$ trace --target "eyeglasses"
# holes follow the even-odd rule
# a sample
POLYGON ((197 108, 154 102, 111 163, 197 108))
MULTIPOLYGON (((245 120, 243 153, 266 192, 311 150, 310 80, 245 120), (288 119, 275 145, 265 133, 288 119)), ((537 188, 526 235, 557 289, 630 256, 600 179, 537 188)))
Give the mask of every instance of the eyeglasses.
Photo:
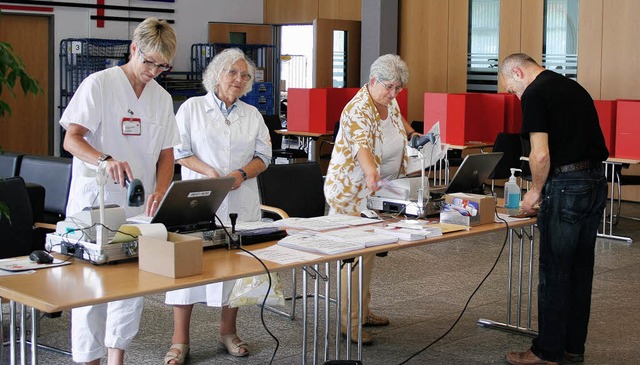
POLYGON ((403 89, 403 87, 399 86, 394 86, 385 84, 384 82, 378 79, 376 80, 389 92, 395 90, 396 94, 401 92, 403 89))
POLYGON ((155 71, 156 70, 159 69, 164 72, 168 72, 172 70, 173 66, 169 64, 157 64, 144 58, 144 55, 142 51, 138 50, 138 54, 141 61, 145 66, 149 65, 153 67, 155 71))
POLYGON ((239 74, 241 78, 241 80, 246 82, 250 80, 251 80, 252 76, 249 73, 245 72, 241 72, 235 69, 229 69, 228 68, 226 76, 232 79, 236 79, 239 74))

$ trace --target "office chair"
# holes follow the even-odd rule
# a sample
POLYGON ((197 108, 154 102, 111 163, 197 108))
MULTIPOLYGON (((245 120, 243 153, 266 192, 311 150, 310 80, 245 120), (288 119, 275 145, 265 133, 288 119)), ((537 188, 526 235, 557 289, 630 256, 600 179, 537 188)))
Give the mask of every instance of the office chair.
MULTIPOLYGON (((39 210, 36 214, 42 214, 42 208, 38 209, 32 205, 27 186, 21 177, 12 177, 4 179, 0 179, 0 202, 7 210, 0 213, 0 236, 2 237, 0 247, 0 258, 5 258, 28 255, 33 251, 34 229, 34 209, 39 210)), ((38 193, 40 196, 40 203, 44 202, 44 190, 41 186, 38 193)))
POLYGON ((503 152, 503 156, 496 166, 493 172, 489 176, 492 182, 490 187, 493 193, 495 185, 495 180, 500 179, 505 179, 509 178, 511 174, 510 169, 513 168, 521 168, 521 163, 520 158, 522 154, 522 145, 520 135, 516 133, 498 133, 493 146, 493 152, 503 152))
POLYGON ((0 152, 0 178, 5 178, 17 176, 22 158, 25 155, 6 151, 4 152, 0 152))
MULTIPOLYGON (((276 220, 289 217, 302 217, 307 218, 325 215, 325 202, 323 190, 324 181, 319 163, 315 162, 275 165, 271 165, 257 177, 258 187, 264 216, 272 218, 276 220)), ((292 286, 291 307, 290 314, 270 307, 265 307, 274 312, 290 319, 295 319, 295 306, 297 297, 296 282, 296 269, 292 269, 293 282, 292 286)))
POLYGON ((308 155, 307 152, 301 149, 291 148, 282 148, 282 144, 283 136, 274 131, 282 129, 280 118, 278 115, 263 115, 263 119, 269 130, 272 146, 272 163, 275 164, 278 157, 287 159, 288 163, 292 163, 296 160, 301 159, 307 159, 308 155))
POLYGON ((72 159, 64 157, 25 155, 22 159, 18 175, 23 178, 26 183, 34 183, 43 186, 45 190, 44 211, 41 220, 38 221, 36 233, 40 238, 35 244, 34 249, 44 249, 45 235, 50 232, 55 231, 57 222, 65 219, 67 201, 68 201, 71 179, 72 159))
POLYGON ((334 125, 333 134, 331 140, 321 140, 319 146, 319 160, 330 160, 335 142, 340 126, 340 121, 336 121, 334 125))

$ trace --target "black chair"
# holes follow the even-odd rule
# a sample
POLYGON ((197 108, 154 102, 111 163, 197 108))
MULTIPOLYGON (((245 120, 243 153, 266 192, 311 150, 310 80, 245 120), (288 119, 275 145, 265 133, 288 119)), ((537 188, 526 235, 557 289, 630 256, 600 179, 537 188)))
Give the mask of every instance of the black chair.
MULTIPOLYGON (((271 165, 257 177, 258 186, 263 212, 263 216, 278 219, 290 217, 303 217, 307 218, 325 215, 325 202, 323 189, 324 181, 319 163, 315 161, 304 163, 271 165)), ((292 289, 290 314, 270 307, 266 308, 291 320, 295 319, 295 305, 298 297, 296 287, 296 269, 292 269, 292 289)))
POLYGON ((17 176, 22 158, 25 155, 4 151, 6 152, 0 152, 0 178, 5 178, 17 176))
POLYGON ((319 160, 330 160, 335 142, 340 126, 340 121, 336 121, 334 125, 333 134, 331 140, 321 140, 319 146, 319 160))
POLYGON ((0 202, 3 208, 0 212, 0 258, 5 258, 28 255, 33 249, 34 233, 34 210, 36 210, 36 215, 41 215, 42 208, 32 207, 32 201, 35 203, 38 201, 42 204, 44 196, 44 189, 41 187, 32 189, 39 197, 32 200, 29 196, 29 190, 22 177, 12 177, 4 179, 0 179, 0 202))
POLYGON ((263 115, 264 121, 269 130, 272 146, 272 163, 276 163, 276 159, 280 158, 284 158, 290 163, 300 159, 307 159, 308 155, 307 152, 302 149, 286 148, 282 148, 283 135, 279 134, 274 131, 283 129, 279 115, 263 115))
MULTIPOLYGON (((302 217, 306 218, 325 215, 325 202, 323 188, 324 182, 319 162, 310 162, 294 164, 271 165, 257 177, 258 186, 262 205, 274 207, 281 209, 290 217, 302 217)), ((270 218, 279 219, 280 217, 271 216, 270 218)))
POLYGON ((71 181, 72 158, 62 157, 25 155, 20 166, 19 176, 23 178, 25 182, 38 184, 44 186, 46 194, 45 198, 44 213, 42 222, 54 224, 61 220, 64 220, 65 216, 71 181))
POLYGON ((511 175, 510 168, 520 168, 522 162, 520 158, 522 155, 522 145, 520 135, 516 133, 499 133, 494 141, 493 152, 504 152, 502 157, 489 177, 492 181, 491 190, 494 191, 495 180, 502 179, 508 179, 511 175))

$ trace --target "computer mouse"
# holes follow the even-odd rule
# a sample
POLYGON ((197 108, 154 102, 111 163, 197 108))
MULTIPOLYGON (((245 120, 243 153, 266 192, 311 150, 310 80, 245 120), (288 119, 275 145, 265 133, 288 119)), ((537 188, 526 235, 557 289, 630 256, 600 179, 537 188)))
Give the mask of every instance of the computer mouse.
POLYGON ((361 211, 360 216, 366 218, 375 219, 379 219, 379 218, 378 214, 374 211, 370 209, 365 209, 361 211))
POLYGON ((29 255, 29 259, 39 264, 45 264, 52 263, 54 259, 54 257, 46 251, 44 250, 35 250, 29 255))

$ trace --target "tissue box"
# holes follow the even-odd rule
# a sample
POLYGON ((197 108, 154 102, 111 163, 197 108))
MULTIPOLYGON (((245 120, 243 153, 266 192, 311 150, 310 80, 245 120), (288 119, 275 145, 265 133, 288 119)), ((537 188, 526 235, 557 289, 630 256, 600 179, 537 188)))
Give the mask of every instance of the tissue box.
POLYGON ((493 196, 482 195, 477 194, 454 193, 445 195, 445 203, 451 206, 443 208, 440 214, 440 221, 444 223, 449 223, 469 226, 473 226, 482 224, 493 223, 495 214, 495 200, 493 196))
POLYGON ((164 240, 143 235, 138 237, 138 253, 139 269, 169 277, 176 278, 202 274, 202 264, 203 246, 202 239, 190 236, 172 233, 168 233, 168 239, 164 240))

